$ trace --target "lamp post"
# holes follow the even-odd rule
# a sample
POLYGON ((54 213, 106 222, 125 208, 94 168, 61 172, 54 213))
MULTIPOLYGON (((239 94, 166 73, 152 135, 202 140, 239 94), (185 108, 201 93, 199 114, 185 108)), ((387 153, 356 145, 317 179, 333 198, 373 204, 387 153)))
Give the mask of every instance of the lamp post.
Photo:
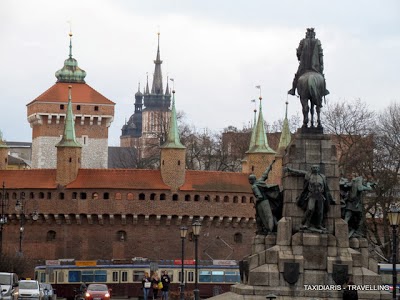
POLYGON ((200 300, 199 296, 198 281, 198 239, 200 232, 202 224, 201 223, 199 220, 197 220, 193 222, 192 227, 193 233, 195 240, 195 283, 194 296, 194 300, 200 300))
POLYGON ((180 229, 180 235, 182 243, 181 256, 181 274, 180 293, 180 300, 184 300, 184 286, 185 288, 184 279, 184 241, 186 237, 188 229, 187 227, 183 226, 180 229))
POLYGON ((396 239, 397 233, 397 227, 399 226, 400 222, 400 213, 399 209, 395 208, 393 208, 388 212, 388 216, 389 222, 392 228, 393 237, 392 238, 392 263, 393 267, 392 271, 393 281, 393 300, 397 299, 396 298, 397 284, 397 271, 396 267, 397 257, 397 243, 396 239))
POLYGON ((8 207, 8 200, 5 193, 5 184, 3 181, 2 189, 2 193, 0 201, 1 210, 0 221, 0 256, 2 253, 2 246, 3 228, 6 223, 7 225, 7 221, 8 221, 6 212, 8 207))
MULTIPOLYGON (((24 226, 25 222, 25 200, 22 196, 22 198, 17 200, 15 207, 15 209, 19 214, 20 221, 19 236, 19 255, 23 255, 22 249, 22 245, 24 230, 25 230, 24 226)), ((38 212, 35 210, 31 215, 33 221, 34 221, 38 220, 38 212)))

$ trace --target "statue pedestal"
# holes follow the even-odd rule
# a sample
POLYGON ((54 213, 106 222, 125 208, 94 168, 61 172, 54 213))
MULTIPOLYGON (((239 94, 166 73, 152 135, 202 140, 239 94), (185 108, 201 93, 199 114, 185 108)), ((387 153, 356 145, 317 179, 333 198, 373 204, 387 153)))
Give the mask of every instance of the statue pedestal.
MULTIPOLYGON (((331 205, 328 213, 325 218, 326 233, 309 232, 300 230, 302 220, 305 212, 297 206, 296 199, 303 190, 304 177, 299 177, 285 174, 282 179, 284 194, 283 216, 279 221, 276 235, 256 236, 253 240, 252 253, 244 259, 246 268, 243 269, 242 283, 231 287, 231 292, 210 298, 216 300, 228 299, 232 300, 239 299, 254 300, 265 299, 265 296, 272 293, 285 300, 294 299, 300 300, 319 299, 339 300, 343 298, 342 285, 348 275, 356 285, 361 287, 380 288, 381 278, 377 273, 377 263, 369 256, 367 239, 361 238, 348 239, 348 225, 341 217, 339 201, 339 175, 336 149, 328 136, 321 134, 306 134, 299 131, 283 159, 283 165, 295 169, 309 171, 312 165, 318 165, 325 176, 332 195, 338 205, 331 205)), ((358 291, 358 299, 391 299, 391 293, 374 289, 369 291, 358 291)))

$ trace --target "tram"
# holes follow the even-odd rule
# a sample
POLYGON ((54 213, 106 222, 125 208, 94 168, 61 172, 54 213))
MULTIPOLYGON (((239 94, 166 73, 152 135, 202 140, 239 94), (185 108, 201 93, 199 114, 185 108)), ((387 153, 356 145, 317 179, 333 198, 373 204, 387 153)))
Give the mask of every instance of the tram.
MULTIPOLYGON (((382 280, 382 284, 391 286, 390 287, 390 292, 394 291, 393 290, 393 264, 379 263, 378 266, 378 272, 381 276, 382 280)), ((400 278, 400 264, 396 264, 396 268, 397 278, 398 280, 400 278)), ((397 288, 396 295, 400 295, 400 285, 399 281, 397 281, 397 288)))
MULTIPOLYGON (((102 283, 107 284, 112 290, 111 297, 138 297, 142 295, 142 280, 145 270, 151 274, 156 271, 161 275, 161 271, 167 271, 171 279, 170 292, 178 292, 181 283, 182 269, 182 264, 181 260, 175 260, 149 261, 145 259, 141 260, 134 259, 128 263, 122 260, 104 261, 84 261, 64 260, 48 261, 46 265, 35 266, 35 279, 42 283, 50 283, 56 291, 57 297, 67 298, 69 300, 73 300, 75 296, 74 290, 78 289, 83 282, 87 284, 94 283, 102 283)), ((199 261, 198 266, 198 285, 201 298, 208 298, 229 291, 231 285, 240 282, 240 278, 239 267, 236 261, 215 261, 199 261)), ((195 260, 184 260, 184 277, 185 291, 193 291, 195 283, 195 260)))

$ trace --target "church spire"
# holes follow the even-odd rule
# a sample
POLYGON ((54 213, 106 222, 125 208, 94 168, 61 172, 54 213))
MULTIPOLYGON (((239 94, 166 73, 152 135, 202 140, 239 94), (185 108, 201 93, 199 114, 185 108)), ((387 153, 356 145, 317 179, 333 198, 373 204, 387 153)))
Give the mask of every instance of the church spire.
POLYGON ((253 129, 250 145, 249 150, 245 153, 275 153, 275 152, 268 144, 267 136, 265 131, 264 122, 262 111, 262 106, 261 101, 262 99, 261 94, 259 98, 260 101, 258 118, 256 126, 253 129))
POLYGON ((77 142, 75 132, 74 118, 72 108, 72 97, 71 92, 72 86, 68 86, 68 103, 66 115, 65 119, 64 132, 61 141, 55 146, 58 147, 83 147, 77 142))
POLYGON ((289 129, 289 125, 287 116, 288 110, 288 101, 286 101, 286 107, 285 118, 283 122, 282 132, 281 133, 280 140, 279 144, 278 149, 286 149, 286 148, 289 144, 291 141, 291 134, 289 129))
POLYGON ((163 89, 162 76, 161 67, 162 61, 160 58, 160 32, 158 32, 158 44, 156 60, 154 60, 155 65, 155 69, 154 71, 152 87, 151 92, 153 94, 163 94, 163 89))
POLYGON ((146 87, 144 92, 145 94, 149 94, 149 88, 148 77, 148 73, 146 73, 146 79, 147 77, 146 81, 147 79, 146 83, 146 87))
POLYGON ((185 147, 180 141, 179 133, 178 130, 176 113, 175 104, 175 92, 173 89, 172 94, 172 99, 173 97, 172 103, 172 107, 169 125, 169 129, 166 141, 160 148, 164 148, 185 149, 185 147))

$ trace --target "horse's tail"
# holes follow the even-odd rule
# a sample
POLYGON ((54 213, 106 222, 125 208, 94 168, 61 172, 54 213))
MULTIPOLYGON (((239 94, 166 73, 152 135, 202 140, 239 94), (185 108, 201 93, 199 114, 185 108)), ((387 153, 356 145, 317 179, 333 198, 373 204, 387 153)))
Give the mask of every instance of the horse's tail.
POLYGON ((319 81, 319 77, 314 74, 313 75, 308 77, 308 86, 310 95, 313 100, 314 98, 315 103, 314 104, 319 107, 322 107, 322 100, 323 94, 320 88, 322 86, 321 85, 319 81))

